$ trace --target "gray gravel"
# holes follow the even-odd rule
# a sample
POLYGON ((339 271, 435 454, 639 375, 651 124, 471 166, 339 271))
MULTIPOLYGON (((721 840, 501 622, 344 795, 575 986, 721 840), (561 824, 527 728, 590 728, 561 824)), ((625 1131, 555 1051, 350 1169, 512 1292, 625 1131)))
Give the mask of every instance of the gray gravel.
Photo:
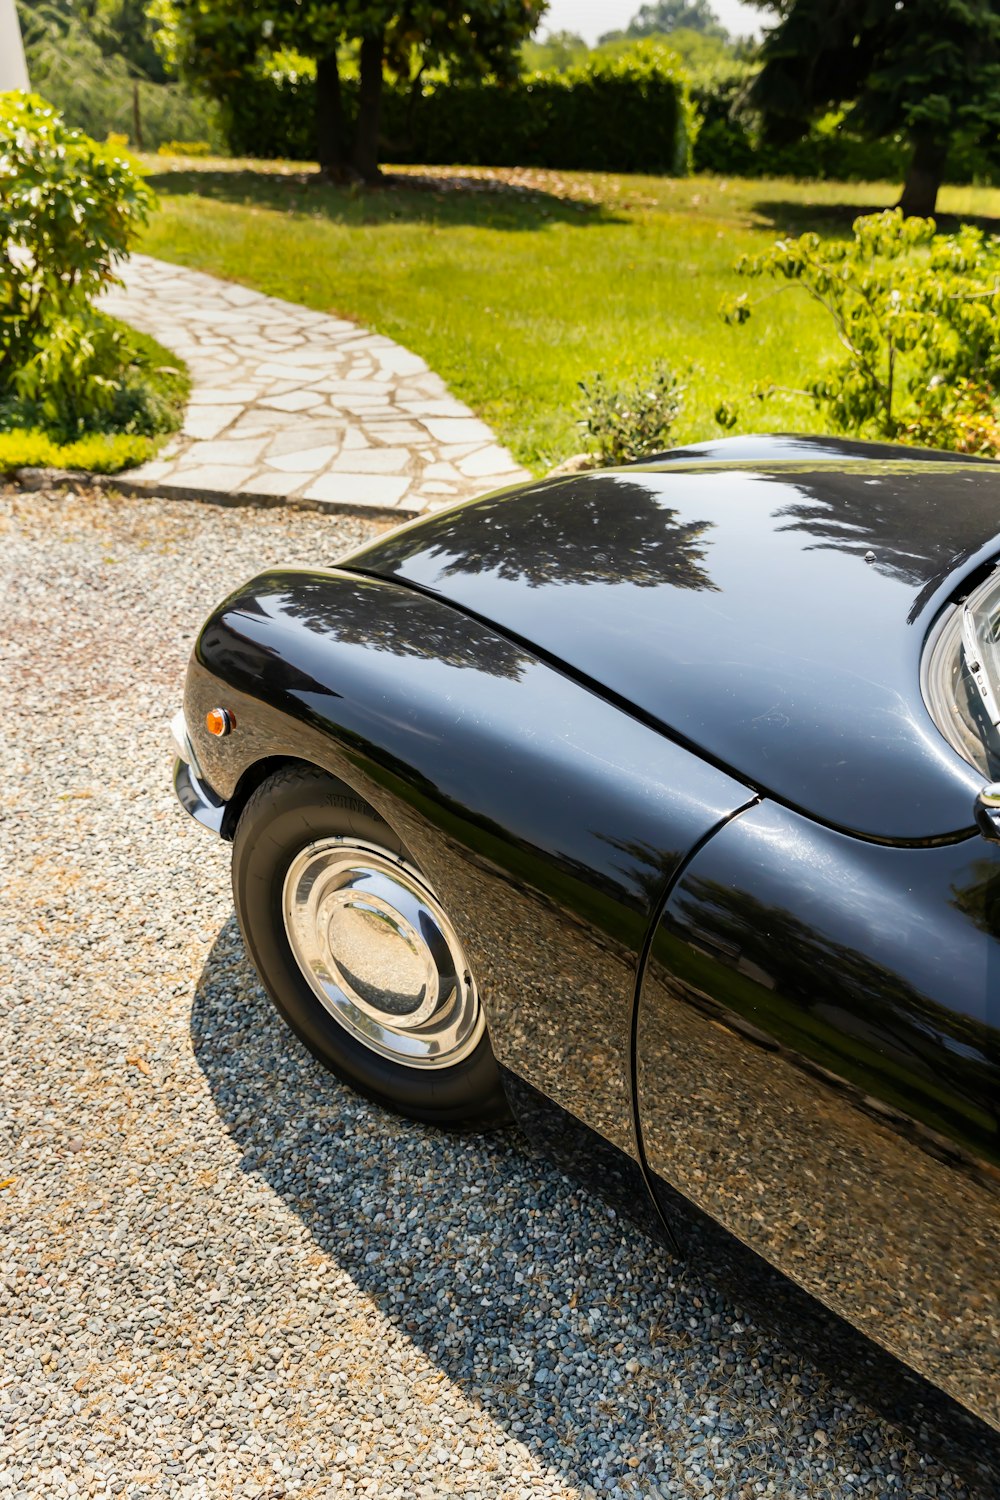
POLYGON ((226 849, 183 817, 170 793, 167 722, 178 703, 190 640, 211 602, 264 564, 325 564, 366 532, 361 523, 286 512, 223 511, 191 503, 7 494, 0 497, 4 619, 2 628, 4 921, 0 992, 0 1496, 231 1497, 676 1497, 970 1497, 972 1492, 928 1451, 821 1376, 800 1352, 765 1337, 692 1270, 681 1269, 554 1170, 523 1155, 516 1135, 460 1140, 396 1120, 355 1097, 319 1068, 278 1021, 249 970, 232 915, 226 849))

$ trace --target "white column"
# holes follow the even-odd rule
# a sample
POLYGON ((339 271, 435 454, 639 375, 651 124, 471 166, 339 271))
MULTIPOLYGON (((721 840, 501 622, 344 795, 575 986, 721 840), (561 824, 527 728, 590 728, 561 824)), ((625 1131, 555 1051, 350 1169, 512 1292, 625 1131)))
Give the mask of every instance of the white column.
POLYGON ((14 0, 0 0, 0 91, 29 89, 29 82, 16 8, 14 0))

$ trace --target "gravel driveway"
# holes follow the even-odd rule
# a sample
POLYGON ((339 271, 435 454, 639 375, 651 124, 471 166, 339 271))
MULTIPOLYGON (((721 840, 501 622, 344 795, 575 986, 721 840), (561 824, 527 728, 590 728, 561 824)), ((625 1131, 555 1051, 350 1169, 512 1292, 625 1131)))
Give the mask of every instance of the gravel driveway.
POLYGON ((167 731, 193 635, 210 603, 267 564, 324 564, 365 535, 363 523, 276 511, 226 511, 183 502, 10 494, 0 495, 3 590, 3 845, 6 862, 0 996, 0 1495, 154 1497, 554 1497, 588 1496, 971 1497, 922 1439, 890 1427, 789 1348, 759 1333, 695 1271, 680 1268, 554 1170, 524 1155, 516 1135, 458 1140, 390 1117, 345 1091, 285 1031, 250 973, 232 913, 226 848, 189 822, 173 803, 167 731))

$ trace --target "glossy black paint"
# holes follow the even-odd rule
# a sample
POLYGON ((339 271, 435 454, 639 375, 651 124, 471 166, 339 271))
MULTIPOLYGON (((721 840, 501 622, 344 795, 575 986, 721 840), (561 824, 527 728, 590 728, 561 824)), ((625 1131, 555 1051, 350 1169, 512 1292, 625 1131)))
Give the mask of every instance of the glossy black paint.
POLYGON ((201 633, 186 688, 185 713, 193 734, 216 703, 233 711, 236 728, 222 740, 197 729, 197 754, 211 786, 225 801, 241 795, 241 781, 259 765, 294 758, 322 766, 363 796, 394 826, 450 913, 478 976, 496 1055, 626 1152, 635 1155, 631 1087, 631 1016, 639 959, 653 913, 672 873, 696 841, 753 796, 747 789, 490 630, 440 603, 389 583, 332 573, 270 573, 251 582, 216 611, 201 633))
POLYGON ((683 466, 747 464, 767 468, 786 463, 810 465, 829 462, 840 467, 855 462, 889 461, 909 465, 919 462, 944 463, 991 467, 996 461, 938 450, 828 436, 788 434, 749 434, 708 441, 670 450, 644 462, 643 467, 654 462, 658 468, 683 466))
POLYGON ((657 930, 642 990, 637 1029, 637 1093, 644 1158, 658 1179, 682 1193, 771 1263, 994 1424, 1000 1425, 1000 1329, 996 1296, 1000 1235, 1000 848, 977 837, 943 848, 893 849, 852 840, 773 804, 761 804, 736 817, 696 854, 674 887, 657 930))
POLYGON ((996 1312, 999 852, 973 830, 975 775, 936 732, 919 697, 919 649, 945 599, 994 560, 1000 523, 1000 466, 918 461, 889 452, 866 466, 861 445, 750 439, 673 456, 656 467, 535 486, 435 517, 366 549, 347 572, 265 574, 228 599, 205 624, 190 670, 184 706, 198 756, 232 826, 246 795, 279 763, 297 759, 326 768, 386 816, 439 892, 480 976, 494 1045, 523 1125, 570 1167, 643 1209, 653 1200, 698 1256, 727 1265, 779 1270, 996 1425, 1000 1339, 996 1312), (236 713, 233 734, 214 741, 200 727, 207 709, 221 703, 236 713))
POLYGON ((568 667, 754 787, 822 822, 875 840, 919 843, 971 832, 978 777, 939 735, 920 693, 920 651, 932 620, 958 579, 995 557, 1000 526, 1000 465, 872 459, 824 467, 821 459, 724 468, 667 464, 556 479, 461 506, 376 542, 345 565, 402 581, 457 604, 568 667))

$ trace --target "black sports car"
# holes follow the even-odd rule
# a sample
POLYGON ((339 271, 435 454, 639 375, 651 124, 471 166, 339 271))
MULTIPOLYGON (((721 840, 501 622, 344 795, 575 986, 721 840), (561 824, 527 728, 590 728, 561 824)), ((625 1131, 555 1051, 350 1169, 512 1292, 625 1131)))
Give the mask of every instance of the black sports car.
POLYGON ((1000 1050, 1000 465, 905 449, 812 439, 746 438, 678 451, 642 466, 542 481, 455 508, 385 536, 328 570, 264 573, 224 601, 205 623, 189 666, 174 782, 186 809, 233 844, 233 890, 246 945, 275 1003, 310 1049, 359 1090, 421 1120, 485 1126, 546 1110, 579 1129, 670 1225, 702 1214, 993 1425, 1000 1425, 1000 1333, 997 1310, 1000 1050))

